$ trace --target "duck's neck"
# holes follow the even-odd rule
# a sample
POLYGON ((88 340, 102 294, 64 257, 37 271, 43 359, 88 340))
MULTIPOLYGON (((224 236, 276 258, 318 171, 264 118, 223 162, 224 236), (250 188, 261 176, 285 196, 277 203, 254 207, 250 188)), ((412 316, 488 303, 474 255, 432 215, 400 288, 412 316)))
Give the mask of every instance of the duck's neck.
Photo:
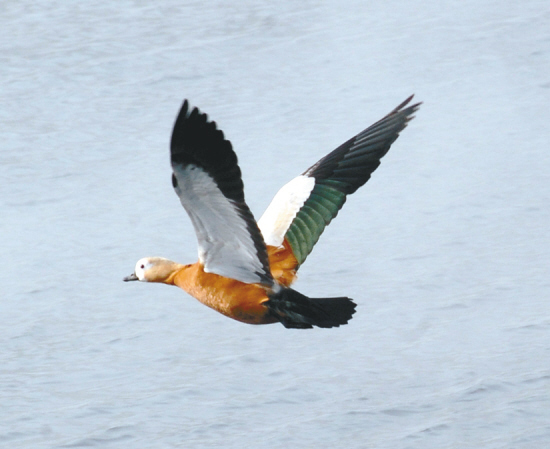
POLYGON ((154 267, 150 268, 147 274, 147 278, 148 282, 162 283, 170 285, 174 285, 174 279, 177 273, 185 266, 167 259, 159 259, 155 263, 154 267))

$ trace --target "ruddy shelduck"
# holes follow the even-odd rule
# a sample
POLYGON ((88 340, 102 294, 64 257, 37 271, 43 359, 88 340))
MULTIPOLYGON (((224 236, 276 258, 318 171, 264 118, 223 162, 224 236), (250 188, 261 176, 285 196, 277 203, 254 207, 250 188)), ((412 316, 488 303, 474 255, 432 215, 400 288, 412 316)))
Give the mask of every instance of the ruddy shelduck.
POLYGON ((282 323, 287 328, 337 327, 349 323, 357 305, 348 297, 310 298, 290 288, 298 269, 305 261, 325 228, 338 213, 349 195, 365 184, 393 143, 412 118, 420 103, 409 105, 412 95, 382 119, 344 143, 280 189, 261 218, 257 223, 245 201, 241 173, 232 145, 215 123, 185 100, 174 125, 171 141, 172 184, 195 229, 198 241, 198 262, 184 265, 159 257, 145 257, 137 262, 134 273, 123 280, 161 283, 178 286, 204 304, 233 319, 252 324, 282 323))

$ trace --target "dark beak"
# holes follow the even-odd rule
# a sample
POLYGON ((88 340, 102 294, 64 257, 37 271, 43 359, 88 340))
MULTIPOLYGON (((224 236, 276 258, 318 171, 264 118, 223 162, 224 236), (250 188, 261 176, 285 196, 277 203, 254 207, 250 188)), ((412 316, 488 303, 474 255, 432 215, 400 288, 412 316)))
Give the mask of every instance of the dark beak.
POLYGON ((123 281, 127 282, 130 281, 137 281, 138 279, 138 277, 134 274, 136 273, 132 273, 132 274, 128 276, 123 278, 123 281))

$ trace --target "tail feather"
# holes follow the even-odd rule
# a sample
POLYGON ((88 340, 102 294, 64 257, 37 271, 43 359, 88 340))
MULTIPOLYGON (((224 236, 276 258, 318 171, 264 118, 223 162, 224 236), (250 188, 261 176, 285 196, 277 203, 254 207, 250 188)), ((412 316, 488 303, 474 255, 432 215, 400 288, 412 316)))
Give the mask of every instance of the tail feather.
POLYGON ((271 314, 275 317, 287 328, 298 328, 302 329, 311 328, 315 326, 322 328, 328 328, 337 327, 348 323, 355 311, 356 305, 351 299, 346 297, 324 298, 310 298, 290 288, 284 288, 279 292, 271 296, 268 301, 264 303, 269 309, 271 314))

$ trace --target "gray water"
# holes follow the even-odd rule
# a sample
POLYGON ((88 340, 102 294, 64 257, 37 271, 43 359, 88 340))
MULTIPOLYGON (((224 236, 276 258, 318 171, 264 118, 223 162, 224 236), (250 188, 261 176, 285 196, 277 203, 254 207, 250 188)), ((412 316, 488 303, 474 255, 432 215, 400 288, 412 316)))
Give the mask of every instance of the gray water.
POLYGON ((550 443, 550 211, 550 9, 547 1, 366 2, 362 1, 73 2, 20 0, 0 4, 0 292, 0 446, 8 448, 110 447, 133 448, 542 448, 550 443), (224 318, 173 287, 121 282, 142 256, 160 255, 186 263, 197 260, 194 232, 171 187, 168 148, 171 126, 184 97, 218 121, 239 155, 249 205, 258 218, 279 187, 345 140, 383 116, 413 92, 424 104, 367 185, 351 197, 303 267, 296 288, 311 296, 349 295, 360 304, 350 325, 331 330, 290 331, 279 325, 249 326, 224 318))

